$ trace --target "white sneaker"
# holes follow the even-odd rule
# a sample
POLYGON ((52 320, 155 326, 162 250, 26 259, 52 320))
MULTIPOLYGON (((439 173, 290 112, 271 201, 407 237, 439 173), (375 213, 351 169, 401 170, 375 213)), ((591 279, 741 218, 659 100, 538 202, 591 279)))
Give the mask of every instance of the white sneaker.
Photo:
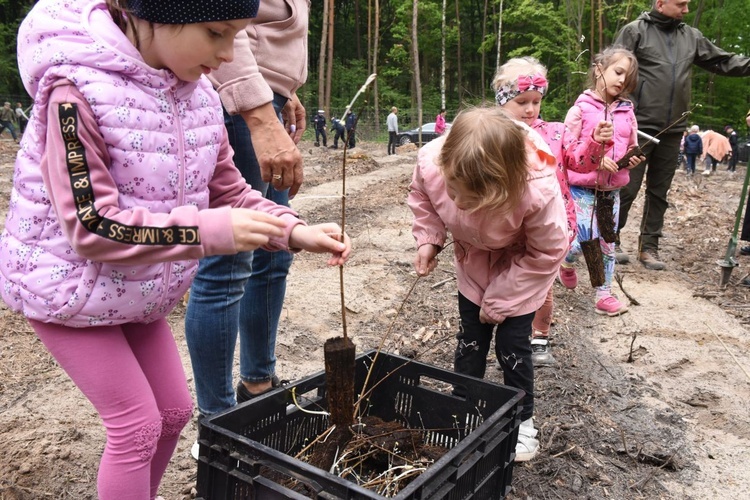
POLYGON ((191 455, 196 461, 199 460, 199 456, 200 448, 199 444, 196 440, 191 448, 191 455))
POLYGON ((538 430, 534 428, 533 418, 529 418, 521 423, 519 427, 518 439, 515 452, 516 451, 515 462, 525 462, 533 459, 537 454, 539 447, 539 442, 536 438, 538 430))

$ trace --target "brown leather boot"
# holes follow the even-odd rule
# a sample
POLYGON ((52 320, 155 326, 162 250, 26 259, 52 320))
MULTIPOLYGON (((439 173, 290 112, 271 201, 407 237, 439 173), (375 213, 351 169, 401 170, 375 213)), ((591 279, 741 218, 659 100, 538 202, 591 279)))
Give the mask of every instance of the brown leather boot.
POLYGON ((658 255, 658 251, 654 249, 646 249, 641 252, 639 256, 639 260, 647 270, 662 270, 666 269, 666 264, 660 260, 658 255))

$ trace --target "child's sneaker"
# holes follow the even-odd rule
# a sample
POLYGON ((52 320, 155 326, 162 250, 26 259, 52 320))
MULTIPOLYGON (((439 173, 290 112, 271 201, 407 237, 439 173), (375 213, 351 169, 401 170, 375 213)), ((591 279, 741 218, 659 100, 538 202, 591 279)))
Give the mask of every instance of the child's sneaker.
POLYGON ((554 365, 556 361, 550 351, 550 344, 547 337, 541 337, 533 338, 531 339, 532 361, 533 366, 549 366, 554 365))
POLYGON ((536 438, 538 432, 534 427, 532 418, 529 418, 521 423, 519 427, 518 439, 515 451, 515 462, 524 462, 533 459, 537 454, 539 447, 539 442, 536 438))
POLYGON ((597 301, 595 310, 597 314, 606 315, 611 317, 621 315, 628 311, 628 306, 622 303, 615 297, 611 295, 602 298, 597 301))
POLYGON ((561 266, 559 273, 559 280, 566 288, 571 289, 575 289, 578 281, 576 269, 572 267, 561 266))

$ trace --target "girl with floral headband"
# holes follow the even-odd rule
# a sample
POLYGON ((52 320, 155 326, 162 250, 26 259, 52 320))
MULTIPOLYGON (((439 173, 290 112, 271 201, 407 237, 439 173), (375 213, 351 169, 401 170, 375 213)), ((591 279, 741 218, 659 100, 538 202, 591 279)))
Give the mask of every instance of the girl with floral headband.
MULTIPOLYGON (((496 74, 492 85, 496 95, 496 101, 511 117, 524 123, 540 134, 557 160, 557 178, 565 204, 568 226, 569 241, 574 240, 576 227, 575 207, 569 190, 568 175, 563 162, 564 124, 557 122, 546 122, 539 118, 542 99, 547 94, 548 84, 546 77, 547 69, 533 57, 512 58, 501 66, 496 74)), ((532 326, 532 359, 535 366, 554 365, 555 360, 550 351, 550 343, 549 338, 554 306, 553 289, 550 285, 544 304, 536 312, 532 326)))

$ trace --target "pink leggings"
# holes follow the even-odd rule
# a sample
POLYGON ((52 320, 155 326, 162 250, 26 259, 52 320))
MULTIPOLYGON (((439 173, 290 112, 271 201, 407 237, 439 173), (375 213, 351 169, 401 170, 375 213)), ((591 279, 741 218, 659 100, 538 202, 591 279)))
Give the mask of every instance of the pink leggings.
POLYGON ((163 475, 176 446, 181 431, 191 418, 193 406, 181 360, 169 325, 164 319, 148 324, 129 324, 83 328, 73 328, 30 320, 30 324, 46 347, 100 414, 106 429, 107 440, 99 467, 97 486, 99 499, 135 500, 154 499, 163 475))

